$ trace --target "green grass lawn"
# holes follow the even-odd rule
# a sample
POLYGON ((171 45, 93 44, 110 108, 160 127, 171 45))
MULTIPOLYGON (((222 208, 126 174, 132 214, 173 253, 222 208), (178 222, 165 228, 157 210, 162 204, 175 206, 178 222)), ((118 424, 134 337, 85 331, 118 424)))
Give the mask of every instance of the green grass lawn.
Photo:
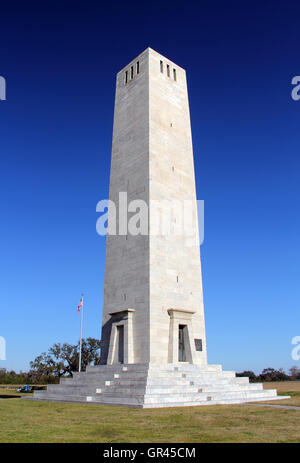
MULTIPOLYGON (((186 443, 203 442, 300 442, 300 410, 288 410, 239 405, 229 406, 225 405, 215 406, 170 408, 160 409, 134 409, 93 405, 53 403, 26 401, 19 398, 0 399, 0 442, 109 442, 113 443, 124 442, 164 442, 171 443, 182 442, 186 443)), ((268 387, 277 387, 280 394, 289 392, 294 397, 286 403, 290 405, 295 401, 299 404, 300 382, 270 384, 268 387)), ((0 395, 13 393, 20 395, 13 390, 1 390, 0 395)), ((283 404, 285 400, 277 403, 283 404)))

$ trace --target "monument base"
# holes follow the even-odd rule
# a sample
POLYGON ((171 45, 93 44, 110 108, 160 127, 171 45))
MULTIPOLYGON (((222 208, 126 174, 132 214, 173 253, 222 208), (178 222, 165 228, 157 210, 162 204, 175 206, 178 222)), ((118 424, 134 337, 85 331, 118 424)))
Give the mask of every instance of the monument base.
POLYGON ((47 391, 35 391, 31 400, 37 400, 71 402, 146 408, 224 404, 235 404, 260 401, 285 399, 289 396, 277 396, 277 391, 273 389, 264 390, 262 383, 249 383, 249 377, 236 377, 235 371, 223 371, 220 365, 208 365, 204 367, 186 363, 176 364, 131 364, 125 365, 119 364, 95 366, 88 367, 86 372, 75 373, 73 378, 62 378, 59 385, 48 385, 47 391))

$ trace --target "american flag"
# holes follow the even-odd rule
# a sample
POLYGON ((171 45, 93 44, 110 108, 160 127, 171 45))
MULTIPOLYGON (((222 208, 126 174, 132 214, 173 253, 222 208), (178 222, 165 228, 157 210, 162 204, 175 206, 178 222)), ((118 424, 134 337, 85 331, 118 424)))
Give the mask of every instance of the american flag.
POLYGON ((81 296, 80 302, 78 306, 77 313, 79 313, 81 308, 83 305, 83 296, 81 296))

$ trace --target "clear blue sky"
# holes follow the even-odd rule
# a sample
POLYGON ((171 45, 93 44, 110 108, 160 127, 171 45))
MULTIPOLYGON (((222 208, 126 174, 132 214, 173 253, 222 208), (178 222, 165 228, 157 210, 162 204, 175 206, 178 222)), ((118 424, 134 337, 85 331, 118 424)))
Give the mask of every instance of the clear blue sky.
POLYGON ((7 340, 7 361, 0 361, 0 367, 26 370, 33 358, 56 342, 77 342, 79 335, 79 318, 75 310, 83 291, 86 296, 84 336, 100 337, 104 271, 105 239, 96 234, 96 203, 108 196, 115 74, 148 45, 187 70, 193 137, 198 200, 205 199, 205 241, 201 245, 209 363, 222 363, 226 369, 261 371, 263 367, 287 368, 298 363, 291 359, 291 338, 300 334, 299 234, 300 103, 291 99, 291 78, 300 74, 300 7, 297 1, 211 1, 185 2, 174 0, 170 2, 74 2, 12 3, 1 6, 0 31, 0 74, 7 80, 7 101, 0 101, 1 203, 0 275, 1 295, 0 335, 7 340))

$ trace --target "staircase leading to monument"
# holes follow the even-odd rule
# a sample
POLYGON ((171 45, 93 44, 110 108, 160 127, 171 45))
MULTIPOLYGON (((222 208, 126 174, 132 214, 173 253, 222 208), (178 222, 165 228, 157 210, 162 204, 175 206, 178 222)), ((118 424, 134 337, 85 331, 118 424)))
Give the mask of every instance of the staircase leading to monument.
POLYGON ((287 396, 278 396, 275 389, 264 390, 261 383, 249 383, 249 377, 236 377, 235 371, 223 371, 220 365, 209 365, 204 368, 191 364, 129 364, 127 365, 105 365, 88 367, 86 372, 75 373, 73 378, 62 378, 59 385, 48 385, 47 391, 35 391, 32 400, 57 401, 87 403, 107 405, 118 405, 141 408, 147 408, 225 404, 234 404, 288 398, 287 396))

